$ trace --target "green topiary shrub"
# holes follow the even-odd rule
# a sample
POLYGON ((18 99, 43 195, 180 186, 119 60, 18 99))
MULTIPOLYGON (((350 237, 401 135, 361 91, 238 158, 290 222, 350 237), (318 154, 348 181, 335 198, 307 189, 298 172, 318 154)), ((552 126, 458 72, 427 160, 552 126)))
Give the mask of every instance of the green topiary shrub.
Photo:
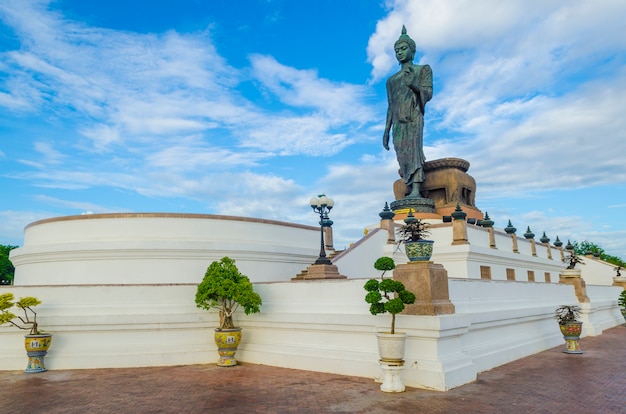
POLYGON ((395 315, 403 311, 406 304, 410 304, 414 303, 416 298, 413 293, 405 289, 405 287, 401 282, 391 279, 383 279, 384 273, 395 268, 395 264, 392 258, 386 257, 381 257, 375 262, 374 267, 378 270, 383 271, 380 281, 373 279, 368 280, 364 285, 364 289, 368 292, 365 297, 365 301, 370 305, 370 312, 374 315, 385 313, 390 313, 392 317, 390 334, 395 334, 395 315))

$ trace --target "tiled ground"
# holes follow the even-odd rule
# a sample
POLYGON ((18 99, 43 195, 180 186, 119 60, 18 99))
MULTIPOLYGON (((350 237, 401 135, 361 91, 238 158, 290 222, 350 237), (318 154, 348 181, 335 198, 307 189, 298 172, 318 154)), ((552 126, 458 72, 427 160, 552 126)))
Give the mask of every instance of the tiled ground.
POLYGON ((558 347, 517 361, 481 374, 476 382, 445 392, 429 391, 409 388, 402 394, 389 394, 381 392, 377 383, 369 379, 245 364, 231 368, 220 368, 213 365, 202 365, 124 369, 71 370, 31 374, 13 371, 0 371, 0 414, 77 413, 372 413, 514 413, 626 414, 626 325, 605 331, 601 336, 582 338, 583 355, 567 355, 558 347))

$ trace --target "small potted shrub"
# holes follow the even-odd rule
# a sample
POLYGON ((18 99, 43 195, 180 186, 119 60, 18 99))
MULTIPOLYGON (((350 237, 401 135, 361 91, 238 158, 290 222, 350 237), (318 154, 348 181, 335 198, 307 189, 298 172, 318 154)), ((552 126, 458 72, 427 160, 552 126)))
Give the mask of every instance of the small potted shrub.
POLYGON ((431 232, 428 230, 429 224, 413 216, 412 210, 410 210, 408 215, 404 220, 405 224, 398 229, 399 240, 405 244, 405 251, 410 261, 428 261, 432 254, 434 241, 425 239, 431 232))
POLYGON ((578 321, 581 312, 581 308, 576 305, 571 306, 565 305, 561 305, 555 311, 555 317, 566 342, 566 346, 565 353, 577 354, 581 354, 579 343, 580 335, 582 331, 582 322, 578 321))
POLYGON ((23 330, 28 330, 29 332, 25 337, 25 346, 28 358, 28 363, 25 372, 30 373, 42 372, 46 371, 44 359, 51 343, 52 335, 41 331, 37 321, 37 313, 32 309, 42 302, 34 297, 24 297, 17 301, 14 301, 14 295, 9 292, 0 295, 0 324, 9 324, 23 330), (10 311, 14 307, 19 308, 19 314, 15 314, 10 311))
POLYGON ((254 291, 253 286, 248 277, 240 273, 233 259, 225 257, 219 261, 215 261, 209 266, 201 283, 198 285, 195 300, 197 307, 207 310, 215 309, 219 311, 219 327, 215 329, 215 339, 220 357, 216 365, 221 366, 233 366, 237 364, 235 357, 236 350, 241 340, 241 328, 234 325, 233 316, 236 310, 240 307, 248 314, 260 312, 262 300, 259 294, 254 291))

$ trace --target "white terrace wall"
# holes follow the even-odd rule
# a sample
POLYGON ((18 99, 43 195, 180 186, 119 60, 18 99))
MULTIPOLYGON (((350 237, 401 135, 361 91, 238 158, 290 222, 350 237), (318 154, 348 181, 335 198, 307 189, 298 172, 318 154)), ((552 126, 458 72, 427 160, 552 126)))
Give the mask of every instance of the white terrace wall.
MULTIPOLYGON (((157 366, 168 365, 214 363, 217 355, 211 328, 217 325, 216 314, 196 309, 194 299, 196 284, 172 284, 171 285, 27 286, 0 287, 0 293, 10 291, 18 297, 35 295, 44 301, 38 308, 39 320, 43 328, 54 334, 52 346, 46 359, 48 369, 157 366)), ((510 361, 562 344, 563 340, 553 316, 554 309, 561 304, 576 303, 573 288, 567 285, 457 279, 450 279, 450 292, 457 314, 437 317, 398 315, 396 328, 408 334, 403 380, 407 386, 445 390, 473 381, 478 373, 510 361)), ((365 377, 375 379, 380 375, 375 332, 389 328, 389 316, 371 316, 364 301, 363 279, 262 283, 254 284, 264 301, 260 314, 246 316, 238 313, 235 319, 244 329, 244 338, 238 354, 240 361, 365 377)), ((590 290, 591 303, 584 305, 585 335, 598 334, 604 329, 624 322, 614 303, 620 288, 597 286, 590 290)), ((0 329, 0 370, 23 370, 25 366, 22 331, 3 325, 0 329)))
MULTIPOLYGON (((523 238, 517 238, 518 252, 514 252, 511 236, 501 231, 494 230, 495 247, 491 247, 488 230, 484 228, 475 226, 468 226, 468 244, 452 244, 453 239, 452 224, 448 223, 431 225, 431 238, 435 241, 432 262, 443 264, 450 277, 477 279, 481 279, 481 267, 487 267, 491 276, 491 280, 507 280, 507 268, 512 270, 516 281, 528 281, 529 271, 534 275, 534 281, 539 283, 546 282, 559 283, 559 273, 566 266, 562 263, 560 250, 555 247, 549 247, 541 243, 536 243, 536 255, 533 256, 530 242, 523 238), (549 279, 546 281, 546 273, 549 279)), ((406 261, 405 251, 394 244, 382 244, 382 255, 392 256, 397 264, 406 261)), ((335 262, 342 273, 351 276, 350 269, 341 267, 343 258, 335 262)), ((359 255, 357 249, 346 251, 346 256, 350 254, 359 255)))
MULTIPOLYGON (((588 285, 602 285, 609 286, 613 284, 613 279, 617 274, 615 270, 616 266, 593 257, 585 256, 583 259, 583 264, 578 266, 581 270, 581 275, 588 285)), ((626 271, 622 271, 623 274, 626 274, 626 271)))
POLYGON ((133 284, 154 283, 196 283, 201 279, 210 263, 225 256, 235 259, 241 272, 254 276, 254 281, 288 280, 312 263, 319 254, 320 228, 268 220, 226 216, 190 214, 130 213, 126 214, 96 214, 53 218, 32 223, 25 229, 24 246, 11 251, 11 260, 16 268, 15 285, 133 284))

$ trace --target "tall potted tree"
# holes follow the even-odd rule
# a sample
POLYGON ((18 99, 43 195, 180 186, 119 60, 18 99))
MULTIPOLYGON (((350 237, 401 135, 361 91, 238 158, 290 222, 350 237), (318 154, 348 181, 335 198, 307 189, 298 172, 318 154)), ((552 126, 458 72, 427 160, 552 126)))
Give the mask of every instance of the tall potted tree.
POLYGON ((241 306, 246 314, 256 313, 260 311, 262 300, 259 294, 254 291, 253 286, 248 277, 240 273, 233 259, 224 256, 220 261, 215 261, 209 266, 201 283, 198 285, 195 300, 197 307, 207 310, 215 309, 219 310, 219 327, 215 329, 215 341, 220 357, 217 363, 218 366, 233 366, 237 364, 235 354, 242 337, 241 328, 234 325, 233 316, 236 310, 241 306))
POLYGON ((23 330, 28 330, 29 332, 25 337, 25 347, 27 352, 28 360, 27 367, 24 372, 31 373, 46 372, 44 357, 46 356, 51 343, 52 335, 41 331, 37 320, 37 313, 32 309, 42 302, 34 297, 22 297, 19 301, 14 301, 14 295, 9 292, 0 295, 0 325, 6 323, 23 330), (19 309, 21 314, 17 315, 11 312, 11 308, 15 306, 19 309))

